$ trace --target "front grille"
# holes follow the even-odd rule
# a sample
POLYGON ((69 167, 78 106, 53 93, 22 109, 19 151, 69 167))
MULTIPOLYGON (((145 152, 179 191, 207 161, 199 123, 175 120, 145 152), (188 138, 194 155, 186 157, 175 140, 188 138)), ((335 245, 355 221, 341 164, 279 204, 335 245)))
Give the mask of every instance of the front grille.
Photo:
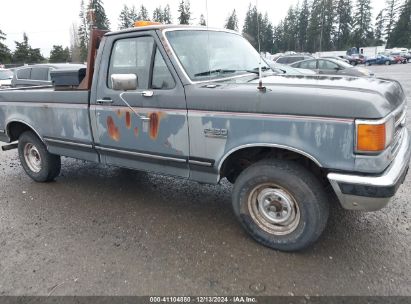
POLYGON ((395 156, 398 152, 405 128, 406 124, 406 108, 404 104, 399 110, 398 109, 394 115, 395 119, 395 130, 394 137, 392 145, 392 155, 395 156))

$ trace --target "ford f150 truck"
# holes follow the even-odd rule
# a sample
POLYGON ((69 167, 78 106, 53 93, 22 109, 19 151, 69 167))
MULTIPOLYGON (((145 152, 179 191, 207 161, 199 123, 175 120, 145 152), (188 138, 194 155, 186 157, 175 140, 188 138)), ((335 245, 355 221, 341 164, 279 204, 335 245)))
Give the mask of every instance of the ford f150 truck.
POLYGON ((3 149, 17 148, 23 168, 31 178, 38 182, 51 181, 59 175, 62 156, 185 178, 203 183, 217 184, 224 178, 234 184, 232 200, 235 215, 249 234, 265 246, 284 251, 301 250, 316 241, 326 226, 329 210, 337 201, 346 209, 371 211, 383 208, 395 194, 407 174, 411 152, 409 134, 406 127, 406 97, 399 82, 384 79, 325 76, 289 76, 275 73, 262 63, 258 52, 238 33, 225 30, 176 26, 152 25, 108 33, 94 30, 90 44, 87 71, 52 75, 54 86, 3 90, 0 94, 0 139, 8 144, 3 149))

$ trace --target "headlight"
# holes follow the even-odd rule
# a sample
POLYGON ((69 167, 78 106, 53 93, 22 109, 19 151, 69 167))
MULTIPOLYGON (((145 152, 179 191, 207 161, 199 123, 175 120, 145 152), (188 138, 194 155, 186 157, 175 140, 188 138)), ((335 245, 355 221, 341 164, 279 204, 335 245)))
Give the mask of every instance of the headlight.
POLYGON ((364 121, 360 120, 356 121, 356 152, 363 153, 376 153, 384 151, 391 143, 393 139, 394 135, 394 119, 392 116, 384 122, 380 122, 364 121))

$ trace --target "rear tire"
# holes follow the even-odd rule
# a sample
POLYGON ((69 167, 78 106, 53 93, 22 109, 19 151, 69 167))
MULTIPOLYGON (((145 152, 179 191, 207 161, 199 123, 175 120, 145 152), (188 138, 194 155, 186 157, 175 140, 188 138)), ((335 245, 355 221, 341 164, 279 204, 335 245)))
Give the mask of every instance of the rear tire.
POLYGON ((61 168, 61 160, 60 156, 51 154, 47 151, 45 144, 31 131, 26 131, 19 137, 18 150, 20 161, 26 173, 36 182, 48 182, 52 181, 60 174, 61 168))
POLYGON ((296 251, 304 249, 316 241, 320 236, 325 228, 328 219, 329 209, 328 199, 323 186, 307 169, 295 162, 273 159, 258 162, 244 170, 237 179, 233 191, 233 206, 235 214, 247 232, 258 242, 270 248, 285 251, 296 251))
POLYGON ((385 65, 391 65, 391 62, 389 61, 385 61, 385 65))

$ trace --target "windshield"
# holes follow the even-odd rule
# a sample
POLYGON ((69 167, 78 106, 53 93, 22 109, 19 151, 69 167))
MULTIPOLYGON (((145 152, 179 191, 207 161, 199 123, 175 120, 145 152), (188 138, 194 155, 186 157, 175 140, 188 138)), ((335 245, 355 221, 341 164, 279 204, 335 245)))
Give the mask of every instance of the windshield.
MULTIPOLYGON (((185 71, 192 81, 201 81, 213 79, 218 79, 240 75, 258 71, 260 57, 257 51, 241 36, 233 33, 212 31, 191 30, 173 31, 167 32, 166 36, 185 71)), ((262 60, 262 70, 270 69, 262 60)))
POLYGON ((0 70, 0 80, 7 80, 12 78, 14 73, 9 70, 0 70))

